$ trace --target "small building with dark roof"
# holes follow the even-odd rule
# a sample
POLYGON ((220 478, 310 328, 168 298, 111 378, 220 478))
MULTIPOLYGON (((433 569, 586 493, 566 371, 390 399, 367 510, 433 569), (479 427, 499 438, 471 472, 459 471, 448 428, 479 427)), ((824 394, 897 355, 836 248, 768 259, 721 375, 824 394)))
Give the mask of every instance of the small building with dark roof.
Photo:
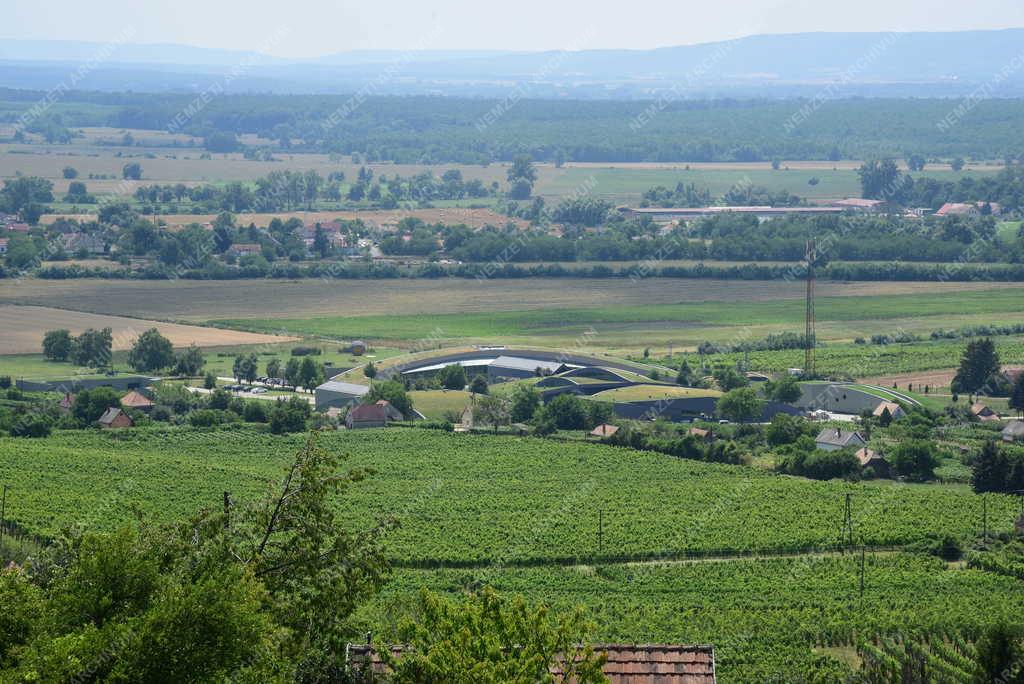
POLYGON ((112 428, 121 428, 132 427, 134 423, 130 416, 121 409, 116 407, 112 407, 107 409, 97 422, 100 427, 109 429, 112 428))
POLYGON ((358 400, 369 392, 370 388, 366 385, 330 380, 315 388, 315 410, 322 411, 332 407, 340 408, 349 405, 358 400))
POLYGON ((891 470, 890 462, 879 453, 866 447, 863 447, 854 453, 862 468, 871 468, 876 477, 880 477, 884 478, 889 477, 891 470))

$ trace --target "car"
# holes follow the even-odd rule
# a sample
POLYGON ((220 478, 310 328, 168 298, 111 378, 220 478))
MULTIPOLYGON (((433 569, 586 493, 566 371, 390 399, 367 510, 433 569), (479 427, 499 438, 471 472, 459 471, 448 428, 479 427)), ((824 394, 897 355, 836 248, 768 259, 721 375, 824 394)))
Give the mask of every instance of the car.
POLYGON ((720 419, 718 422, 718 423, 723 425, 725 424, 729 424, 730 421, 726 419, 720 419))
POLYGON ((249 390, 251 393, 258 394, 266 393, 268 391, 266 388, 262 387, 254 387, 249 390))

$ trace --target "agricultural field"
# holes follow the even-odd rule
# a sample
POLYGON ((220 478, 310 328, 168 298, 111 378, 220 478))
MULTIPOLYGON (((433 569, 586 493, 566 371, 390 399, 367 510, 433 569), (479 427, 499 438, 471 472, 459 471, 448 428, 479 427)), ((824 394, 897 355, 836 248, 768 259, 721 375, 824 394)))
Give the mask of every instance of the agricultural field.
POLYGON ((808 557, 616 566, 582 564, 576 567, 455 569, 430 571, 398 570, 380 598, 362 613, 369 629, 382 635, 389 634, 420 587, 455 595, 487 585, 565 610, 582 603, 595 623, 597 640, 649 643, 714 643, 720 682, 804 681, 801 677, 822 673, 826 666, 817 654, 823 651, 854 650, 859 638, 872 634, 896 634, 914 630, 975 632, 995 619, 1012 619, 1024 609, 1024 596, 1019 579, 949 565, 939 559, 899 554, 867 554, 864 593, 860 595, 860 555, 808 557))
MULTIPOLYGON (((493 182, 505 183, 508 163, 494 163, 486 165, 438 164, 353 163, 351 157, 311 153, 275 153, 276 162, 248 160, 240 153, 213 153, 202 159, 205 151, 189 136, 150 131, 92 127, 84 129, 86 135, 66 145, 26 144, 0 144, 0 180, 17 174, 38 176, 53 180, 56 192, 66 193, 68 181, 63 178, 62 169, 69 165, 77 169, 93 193, 131 196, 135 186, 154 183, 217 183, 252 180, 284 167, 294 171, 316 171, 324 176, 341 170, 347 178, 355 178, 361 166, 372 170, 375 174, 413 176, 429 171, 438 176, 450 169, 458 169, 466 180, 480 180, 488 186, 493 182), (143 164, 143 181, 131 184, 121 183, 121 167, 129 160, 143 164), (116 143, 128 132, 139 144, 127 148, 116 143), (90 174, 110 179, 89 181, 90 174)), ((785 162, 780 170, 773 170, 770 162, 642 163, 568 163, 559 168, 550 163, 536 163, 538 176, 533 193, 555 203, 581 187, 589 188, 588 194, 617 203, 636 204, 649 187, 692 183, 709 189, 716 196, 740 185, 763 186, 773 193, 784 190, 816 201, 860 196, 860 183, 856 171, 861 161, 845 160, 838 162, 785 162)), ((936 165, 914 175, 942 181, 955 181, 965 175, 936 165)), ((975 163, 964 170, 976 176, 999 171, 998 164, 975 163)), ((467 206, 481 200, 467 200, 456 203, 467 206)))
POLYGON ((256 334, 148 320, 33 306, 20 306, 0 305, 0 330, 5 331, 0 338, 0 355, 11 354, 31 354, 39 351, 46 331, 64 327, 77 335, 87 328, 101 329, 108 327, 112 328, 113 350, 118 351, 130 349, 136 338, 144 331, 155 327, 177 347, 186 347, 193 343, 202 347, 248 344, 252 345, 293 341, 297 338, 272 334, 256 334))
MULTIPOLYGON (((973 631, 999 616, 1010 617, 1024 608, 1024 594, 1018 580, 876 547, 867 554, 864 595, 859 594, 859 554, 842 555, 837 548, 845 493, 853 494, 856 542, 878 547, 904 546, 933 534, 976 535, 982 523, 982 498, 961 485, 847 484, 778 476, 747 467, 714 465, 594 444, 398 428, 321 434, 321 446, 348 457, 347 466, 372 466, 377 473, 348 492, 340 504, 344 519, 359 527, 393 514, 401 524, 386 538, 386 551, 396 568, 384 592, 361 610, 360 619, 376 633, 387 635, 421 586, 452 595, 486 585, 561 609, 583 604, 596 624, 596 637, 613 641, 715 643, 722 681, 759 681, 821 666, 815 649, 852 645, 858 635, 912 628, 973 631), (603 515, 603 535, 598 536, 597 511, 603 515)), ((121 432, 63 431, 41 440, 0 438, 0 481, 10 484, 6 515, 29 530, 54 535, 62 526, 106 530, 132 518, 131 506, 158 520, 179 519, 197 508, 217 506, 225 489, 241 504, 267 493, 305 436, 275 437, 255 429, 142 428, 121 432)), ((987 495, 991 532, 1008 531, 1018 504, 1011 496, 987 495)))
MULTIPOLYGON (((500 557, 507 565, 528 562, 565 563, 638 560, 717 554, 793 552, 837 546, 845 493, 853 494, 857 541, 874 546, 903 545, 940 532, 967 537, 981 530, 983 498, 958 485, 913 485, 879 481, 851 484, 778 476, 739 466, 714 465, 600 445, 398 428, 324 434, 320 439, 327 449, 351 456, 350 465, 374 467, 378 472, 344 501, 346 518, 365 523, 393 513, 404 521, 387 542, 388 553, 397 564, 418 566, 487 564, 500 557), (597 511, 604 517, 603 549, 597 548, 597 511)), ((0 481, 9 482, 15 493, 8 498, 8 515, 31 530, 50 534, 99 508, 104 512, 98 525, 110 527, 122 516, 122 505, 136 500, 144 511, 161 519, 180 518, 196 508, 216 502, 226 488, 240 499, 256 496, 275 478, 303 437, 275 437, 252 428, 199 430, 184 428, 142 428, 125 432, 61 432, 42 440, 0 438, 0 481)), ((1011 496, 988 495, 989 529, 1008 532, 1019 505, 1011 496)))

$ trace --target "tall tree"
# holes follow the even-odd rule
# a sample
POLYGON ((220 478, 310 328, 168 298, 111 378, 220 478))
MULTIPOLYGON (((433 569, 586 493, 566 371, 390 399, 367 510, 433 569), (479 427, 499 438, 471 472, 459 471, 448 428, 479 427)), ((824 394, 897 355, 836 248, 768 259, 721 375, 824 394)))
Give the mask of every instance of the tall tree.
POLYGON ((73 345, 73 339, 69 331, 65 329, 59 329, 46 332, 44 336, 42 345, 44 357, 49 360, 54 361, 66 361, 69 357, 71 353, 73 345))
POLYGON ((993 342, 989 337, 969 341, 962 356, 959 368, 951 384, 951 391, 958 393, 974 393, 986 386, 1000 371, 1000 361, 993 342))
POLYGON ((144 332, 138 337, 128 355, 128 364, 135 370, 141 372, 151 372, 167 368, 175 364, 175 358, 171 342, 159 332, 155 327, 144 332))

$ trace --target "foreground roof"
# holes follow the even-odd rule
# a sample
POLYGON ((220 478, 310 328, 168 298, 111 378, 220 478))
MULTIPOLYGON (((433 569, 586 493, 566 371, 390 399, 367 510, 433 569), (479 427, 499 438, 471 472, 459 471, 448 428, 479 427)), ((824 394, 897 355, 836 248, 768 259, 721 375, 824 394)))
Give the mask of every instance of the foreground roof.
MULTIPOLYGON (((634 644, 611 644, 593 644, 594 652, 607 654, 607 661, 603 669, 604 673, 613 684, 714 684, 716 680, 714 647, 710 645, 634 644)), ((359 668, 369 660, 373 675, 387 674, 387 667, 376 652, 366 645, 348 645, 348 660, 359 668)), ((550 670, 556 678, 562 675, 561 664, 557 662, 550 670)), ((405 649, 394 645, 391 649, 394 656, 399 657, 405 649)))

